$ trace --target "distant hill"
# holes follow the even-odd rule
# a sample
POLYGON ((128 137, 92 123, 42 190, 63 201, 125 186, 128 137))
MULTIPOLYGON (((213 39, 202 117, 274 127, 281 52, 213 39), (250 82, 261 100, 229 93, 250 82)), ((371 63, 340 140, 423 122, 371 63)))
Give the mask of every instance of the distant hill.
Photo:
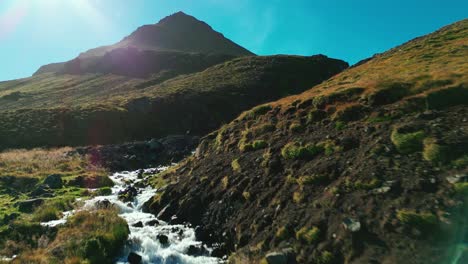
POLYGON ((71 61, 64 63, 55 63, 43 66, 34 74, 53 72, 79 74, 88 72, 97 73, 117 73, 131 76, 144 77, 150 72, 154 72, 165 68, 164 63, 166 63, 165 57, 169 56, 174 57, 180 56, 179 61, 186 60, 190 61, 190 56, 201 56, 196 54, 205 54, 206 56, 223 55, 225 59, 240 56, 253 56, 253 53, 226 38, 220 33, 215 31, 207 24, 182 12, 178 12, 163 19, 157 24, 143 26, 116 44, 97 48, 81 53, 78 57, 71 61), (122 63, 127 61, 122 59, 129 59, 130 66, 137 69, 124 69, 122 63))
POLYGON ((255 105, 280 98, 287 95, 301 92, 323 81, 345 69, 348 65, 343 61, 331 59, 324 56, 301 57, 297 56, 256 56, 252 57, 242 57, 213 66, 201 72, 176 77, 170 72, 160 72, 143 79, 113 74, 103 74, 89 73, 77 75, 49 73, 37 75, 30 78, 0 83, 0 148, 76 145, 115 143, 189 132, 196 135, 203 135, 215 129, 224 122, 228 122, 241 112, 255 105))
POLYGON ((163 177, 168 185, 147 204, 147 211, 158 214, 160 219, 201 226, 197 233, 209 244, 220 245, 219 256, 227 254, 231 263, 466 263, 468 235, 466 224, 468 217, 467 183, 468 157, 468 20, 463 20, 423 37, 417 38, 345 71, 303 93, 254 107, 203 139, 195 154, 163 177))

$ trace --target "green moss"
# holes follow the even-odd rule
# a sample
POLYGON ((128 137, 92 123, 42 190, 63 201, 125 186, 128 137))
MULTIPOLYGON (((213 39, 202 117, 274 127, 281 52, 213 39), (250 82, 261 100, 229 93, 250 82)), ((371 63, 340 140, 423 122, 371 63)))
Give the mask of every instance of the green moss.
POLYGON ((327 140, 318 143, 317 146, 323 147, 324 151, 326 155, 331 155, 337 152, 340 152, 344 149, 340 146, 336 145, 336 143, 332 140, 327 140))
POLYGON ((332 253, 328 251, 324 251, 320 253, 320 254, 316 259, 316 263, 319 264, 330 264, 334 262, 334 257, 332 253))
POLYGON ((112 189, 109 187, 104 187, 97 190, 97 195, 102 196, 106 196, 112 194, 112 189))
POLYGON ((447 146, 443 146, 437 143, 436 139, 432 138, 426 138, 423 142, 423 156, 425 160, 435 163, 440 163, 447 162, 449 159, 450 154, 450 150, 447 146))
POLYGON ((421 150, 423 146, 423 141, 426 136, 424 132, 425 131, 420 131, 409 133, 399 133, 396 128, 395 130, 394 128, 391 135, 391 139, 393 143, 399 152, 405 154, 409 154, 421 150))
POLYGON ((223 138, 228 126, 227 125, 223 125, 218 131, 215 141, 215 147, 218 149, 222 146, 224 142, 223 138))
POLYGON ((296 232, 296 239, 301 242, 308 244, 312 244, 318 241, 318 240, 320 236, 320 232, 319 228, 315 227, 310 228, 304 227, 302 228, 296 232))
POLYGON ((281 153, 284 159, 310 159, 324 151, 324 147, 311 144, 304 145, 304 146, 296 142, 292 142, 287 144, 282 148, 281 153))
POLYGON ((455 193, 459 196, 468 196, 468 182, 464 182, 462 183, 455 183, 454 185, 455 193))
POLYGON ((453 161, 452 162, 453 167, 454 167, 458 169, 463 169, 468 167, 468 155, 465 155, 453 161))
POLYGON ((406 226, 413 227, 417 228, 424 231, 428 231, 434 228, 438 225, 438 221, 437 217, 433 214, 428 212, 420 213, 413 211, 404 209, 402 210, 398 210, 397 213, 397 218, 400 222, 406 226))
POLYGON ((361 180, 356 181, 352 184, 354 190, 371 190, 377 188, 381 185, 381 181, 375 178, 367 182, 359 181, 361 180))
POLYGON ((241 164, 240 166, 239 159, 234 159, 231 163, 231 167, 234 172, 239 173, 242 171, 241 164))
POLYGON ((337 121, 336 123, 335 121, 335 129, 340 131, 341 130, 342 130, 346 128, 346 123, 345 123, 341 121, 337 121))
POLYGON ((387 115, 383 115, 385 116, 369 117, 367 120, 368 123, 379 123, 388 122, 394 119, 392 118, 394 117, 387 115))

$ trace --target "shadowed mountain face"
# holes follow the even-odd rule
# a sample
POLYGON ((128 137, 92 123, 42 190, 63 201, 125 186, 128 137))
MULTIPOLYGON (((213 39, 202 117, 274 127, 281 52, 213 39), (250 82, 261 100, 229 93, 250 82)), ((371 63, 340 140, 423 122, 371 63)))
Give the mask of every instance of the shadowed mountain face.
MULTIPOLYGON (((200 64, 190 72, 196 71, 218 63, 222 59, 227 60, 234 57, 255 55, 249 51, 226 38, 220 33, 215 31, 207 24, 181 12, 179 12, 163 19, 157 24, 143 26, 116 44, 92 49, 81 54, 73 60, 65 63, 56 63, 43 66, 34 74, 51 72, 76 74, 89 73, 111 73, 139 77, 145 77, 149 74, 164 70, 170 70, 185 66, 173 65, 186 60, 188 64, 200 64), (174 58, 172 63, 167 63, 167 57, 174 58), (191 58, 194 56, 204 56, 204 58, 191 58), (125 66, 121 64, 129 64, 125 66)), ((188 72, 181 69, 182 74, 188 72)))
POLYGON ((184 161, 171 173, 164 176, 166 182, 171 183, 147 205, 147 210, 158 214, 164 220, 186 221, 205 227, 198 232, 206 241, 223 245, 225 250, 220 255, 233 253, 229 263, 270 263, 279 258, 284 263, 412 263, 416 264, 466 263, 468 235, 466 227, 468 216, 468 119, 468 20, 463 20, 423 37, 415 39, 345 71, 303 93, 253 108, 204 138, 198 148, 195 156, 184 161))

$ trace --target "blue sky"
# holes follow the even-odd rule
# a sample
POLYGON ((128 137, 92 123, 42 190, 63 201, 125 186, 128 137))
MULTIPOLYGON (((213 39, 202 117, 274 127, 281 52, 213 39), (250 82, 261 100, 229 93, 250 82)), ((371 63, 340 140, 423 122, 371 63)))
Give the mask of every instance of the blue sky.
POLYGON ((232 40, 259 55, 280 54, 290 54, 311 55, 320 53, 354 63, 375 53, 381 52, 418 36, 429 33, 443 26, 468 17, 468 0, 394 0, 390 1, 364 0, 114 0, 0 0, 0 80, 6 80, 29 76, 42 65, 53 62, 65 61, 73 58, 81 52, 98 46, 115 43, 143 24, 152 24, 165 16, 178 11, 183 11, 206 22, 232 40))

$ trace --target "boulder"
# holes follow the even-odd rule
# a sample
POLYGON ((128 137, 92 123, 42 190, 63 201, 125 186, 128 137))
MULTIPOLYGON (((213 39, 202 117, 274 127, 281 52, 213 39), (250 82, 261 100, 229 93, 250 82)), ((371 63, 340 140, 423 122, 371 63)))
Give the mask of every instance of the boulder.
POLYGON ((207 252, 205 248, 200 244, 201 245, 190 245, 187 251, 187 254, 193 256, 201 256, 206 254, 207 252))
POLYGON ((169 239, 168 236, 160 234, 156 236, 158 237, 157 238, 159 242, 163 245, 167 245, 169 243, 169 239))
POLYGON ((17 205, 20 212, 29 213, 31 213, 34 209, 34 208, 43 204, 44 203, 44 199, 40 198, 35 198, 37 199, 32 199, 18 202, 17 205))
POLYGON ((105 199, 103 200, 97 201, 95 205, 97 209, 108 209, 112 207, 113 205, 109 200, 105 199))
POLYGON ((47 176, 45 180, 44 179, 44 184, 47 184, 50 188, 54 189, 58 189, 62 188, 63 184, 62 177, 60 174, 53 174, 48 176, 47 176))
POLYGON ((51 197, 54 195, 52 190, 49 185, 45 184, 40 184, 31 192, 31 196, 34 197, 51 197))
POLYGON ((287 255, 283 252, 270 252, 272 253, 268 253, 265 257, 267 263, 270 264, 288 264, 288 259, 287 255))
POLYGON ((140 264, 142 261, 142 257, 139 255, 133 252, 132 252, 128 255, 127 260, 129 263, 130 264, 140 264))
POLYGON ((158 220, 154 219, 155 220, 151 220, 146 223, 147 226, 156 226, 160 224, 160 222, 158 220))
POLYGON ((140 221, 132 225, 133 227, 142 228, 143 227, 143 223, 140 221))

